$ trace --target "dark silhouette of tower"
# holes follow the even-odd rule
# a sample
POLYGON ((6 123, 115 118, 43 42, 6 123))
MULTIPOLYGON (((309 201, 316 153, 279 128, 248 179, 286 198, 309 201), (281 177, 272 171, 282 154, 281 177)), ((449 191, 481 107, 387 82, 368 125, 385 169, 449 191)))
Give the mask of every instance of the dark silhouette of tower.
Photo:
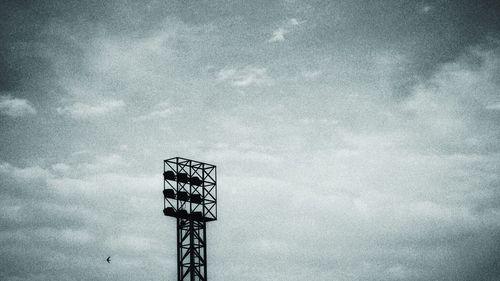
POLYGON ((217 219, 217 209, 216 166, 209 164, 179 157, 176 157, 164 160, 164 188, 163 192, 164 198, 164 215, 176 218, 177 234, 177 280, 202 281, 207 281, 206 223, 217 219))

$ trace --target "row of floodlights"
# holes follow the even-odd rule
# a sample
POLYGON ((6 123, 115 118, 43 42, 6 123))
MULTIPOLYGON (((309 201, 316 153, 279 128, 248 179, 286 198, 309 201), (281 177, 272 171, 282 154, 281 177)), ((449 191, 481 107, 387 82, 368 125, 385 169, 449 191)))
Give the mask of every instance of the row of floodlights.
POLYGON ((183 201, 189 201, 193 203, 200 204, 201 204, 203 200, 202 199, 201 194, 189 194, 188 192, 182 191, 177 192, 177 195, 173 189, 164 189, 163 192, 165 199, 169 198, 171 199, 175 199, 183 201))
POLYGON ((198 186, 202 185, 202 180, 199 178, 195 176, 191 177, 189 177, 187 173, 177 173, 177 176, 174 171, 165 171, 163 174, 165 180, 177 181, 183 183, 189 183, 192 185, 198 186))
POLYGON ((202 212, 198 211, 193 212, 190 214, 185 210, 184 209, 180 209, 176 211, 173 207, 168 207, 163 210, 164 215, 167 216, 176 217, 185 219, 189 219, 190 218, 194 220, 204 220, 204 218, 202 214, 202 212))

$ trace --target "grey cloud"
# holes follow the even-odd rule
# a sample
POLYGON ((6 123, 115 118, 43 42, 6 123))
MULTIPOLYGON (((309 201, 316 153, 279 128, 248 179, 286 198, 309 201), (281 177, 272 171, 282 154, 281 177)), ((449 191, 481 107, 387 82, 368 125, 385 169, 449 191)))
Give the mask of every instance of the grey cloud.
POLYGON ((72 118, 77 119, 90 119, 95 118, 102 117, 115 111, 125 106, 125 102, 118 100, 112 100, 106 101, 96 105, 91 105, 78 102, 71 105, 57 108, 57 113, 63 115, 67 115, 72 118))
POLYGON ((179 106, 175 107, 169 103, 165 102, 160 102, 160 103, 154 106, 153 107, 150 112, 147 113, 134 118, 133 120, 139 122, 158 120, 163 120, 171 116, 176 113, 180 113, 184 110, 179 106))
POLYGON ((283 28, 279 28, 274 31, 273 32, 272 37, 267 41, 271 42, 275 42, 284 41, 285 39, 284 35, 288 33, 289 31, 283 28))
POLYGON ((207 1, 194 4, 184 1, 148 1, 139 3, 58 1, 29 3, 5 0, 0 8, 1 32, 0 85, 4 91, 36 105, 37 118, 18 118, 0 123, 2 134, 0 168, 1 280, 146 280, 175 279, 175 223, 162 215, 161 160, 177 155, 218 164, 220 220, 208 225, 209 277, 214 280, 498 280, 499 186, 498 44, 497 5, 490 1, 446 1, 418 3, 395 1, 250 1, 207 1), (268 43, 272 32, 280 27, 288 31, 283 42, 268 43), (106 255, 112 255, 112 267, 103 262, 106 255))
POLYGON ((30 102, 24 99, 15 98, 9 95, 2 95, 0 98, 0 113, 7 116, 16 118, 17 117, 23 117, 23 116, 36 114, 36 110, 30 102))
POLYGON ((495 110, 500 110, 500 103, 493 103, 495 104, 490 104, 486 106, 486 109, 495 110))
MULTIPOLYGON (((76 272, 81 278, 100 279, 105 273, 105 268, 96 268, 97 271, 85 272, 85 268, 98 266, 106 255, 116 255, 117 274, 121 268, 137 261, 136 255, 145 255, 144 251, 155 252, 159 235, 147 236, 127 230, 129 223, 138 226, 145 222, 138 220, 131 220, 123 215, 144 211, 143 207, 138 209, 135 204, 151 206, 149 195, 144 195, 143 186, 152 185, 148 177, 120 179, 119 175, 106 174, 106 169, 95 170, 93 166, 103 163, 115 164, 98 160, 96 164, 78 167, 71 166, 72 171, 79 169, 90 169, 94 173, 104 172, 97 180, 91 175, 81 177, 77 180, 62 176, 56 176, 49 171, 37 166, 21 168, 5 163, 1 164, 2 182, 2 208, 0 240, 2 247, 2 278, 8 279, 16 277, 22 280, 39 278, 43 281, 48 275, 56 279, 71 275, 76 272), (110 191, 123 194, 112 200, 110 191), (141 244, 134 240, 134 236, 143 236, 141 244), (135 243, 125 243, 121 237, 132 236, 127 240, 135 243), (70 271, 64 265, 73 264, 70 271), (122 236, 117 232, 126 230, 122 236)), ((156 257, 151 257, 152 262, 148 267, 161 261, 156 257)), ((126 273, 127 278, 135 275, 126 273)), ((78 176, 74 173, 69 176, 78 176)))
POLYGON ((295 29, 300 25, 304 24, 307 21, 301 21, 295 18, 291 18, 283 23, 276 29, 272 32, 272 36, 268 40, 269 43, 285 41, 285 35, 291 32, 295 29))
POLYGON ((499 87, 495 73, 500 64, 496 52, 484 52, 472 50, 455 62, 443 65, 441 69, 425 84, 417 85, 412 92, 412 97, 406 101, 405 108, 410 114, 415 114, 413 118, 418 118, 421 125, 417 134, 426 138, 421 140, 427 142, 434 140, 436 144, 442 144, 437 149, 445 151, 456 150, 463 150, 479 152, 483 151, 488 152, 498 145, 492 140, 498 136, 498 128, 496 124, 499 117, 488 113, 488 107, 499 98, 498 92, 499 87), (469 57, 479 57, 482 62, 477 66, 472 66, 467 63, 469 57))
POLYGON ((234 86, 239 87, 247 87, 253 85, 268 85, 273 83, 273 79, 267 74, 267 69, 260 67, 247 66, 242 68, 225 68, 220 70, 217 75, 217 79, 221 81, 227 81, 234 86))

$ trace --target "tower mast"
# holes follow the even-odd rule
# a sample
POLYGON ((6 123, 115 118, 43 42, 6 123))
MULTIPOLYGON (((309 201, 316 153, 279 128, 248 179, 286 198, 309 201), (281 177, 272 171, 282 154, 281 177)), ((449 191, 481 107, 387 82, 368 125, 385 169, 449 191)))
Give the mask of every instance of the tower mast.
POLYGON ((197 161, 179 157, 176 157, 164 160, 164 187, 163 191, 164 199, 164 215, 176 218, 177 236, 177 281, 207 281, 207 275, 206 223, 217 219, 217 207, 216 166, 214 165, 197 161))

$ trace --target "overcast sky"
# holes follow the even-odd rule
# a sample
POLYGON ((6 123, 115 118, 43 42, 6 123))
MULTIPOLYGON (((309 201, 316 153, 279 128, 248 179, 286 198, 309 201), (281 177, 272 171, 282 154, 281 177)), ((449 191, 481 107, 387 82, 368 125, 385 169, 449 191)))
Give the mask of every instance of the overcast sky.
POLYGON ((68 281, 75 280, 176 280, 175 220, 162 214, 162 159, 179 156, 215 164, 218 168, 218 221, 208 223, 209 280, 267 281, 272 280, 385 280, 500 281, 500 4, 496 1, 293 1, 176 0, 172 1, 3 1, 0 5, 0 280, 9 281, 34 280, 68 281), (111 264, 104 262, 110 254, 111 264))

